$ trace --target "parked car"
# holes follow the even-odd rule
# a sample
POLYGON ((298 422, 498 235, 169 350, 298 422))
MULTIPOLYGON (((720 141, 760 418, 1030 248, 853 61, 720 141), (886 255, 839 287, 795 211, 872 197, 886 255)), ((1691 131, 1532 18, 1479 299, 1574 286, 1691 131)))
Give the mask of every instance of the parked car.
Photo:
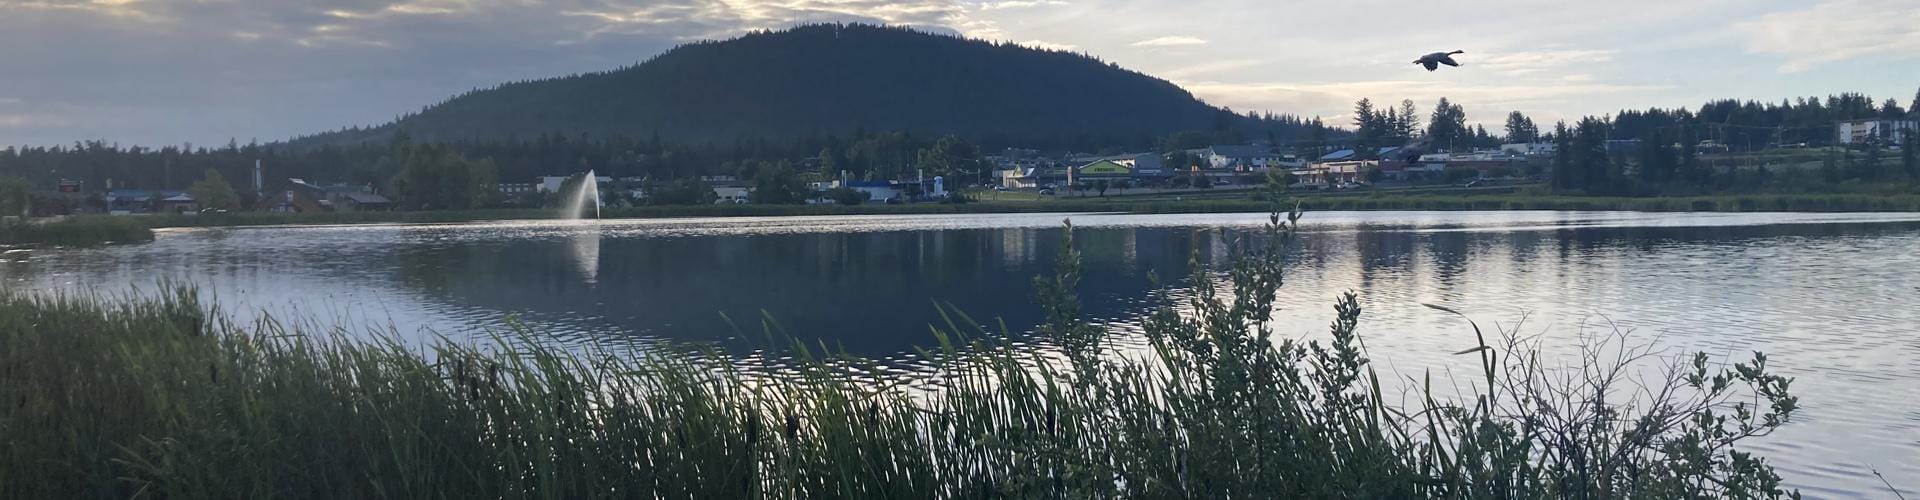
POLYGON ((1055 194, 1055 191, 1051 188, 1043 188, 1038 191, 1038 194, 1045 196, 1050 196, 1055 194))

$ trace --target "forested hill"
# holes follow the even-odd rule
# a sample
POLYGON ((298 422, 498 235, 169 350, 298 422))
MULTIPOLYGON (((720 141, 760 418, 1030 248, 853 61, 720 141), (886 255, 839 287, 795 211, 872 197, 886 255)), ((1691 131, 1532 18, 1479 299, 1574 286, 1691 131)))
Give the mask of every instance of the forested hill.
POLYGON ((722 142, 889 131, 923 134, 956 134, 983 144, 1077 147, 1142 144, 1175 131, 1234 129, 1250 137, 1290 136, 1300 127, 1297 119, 1235 115, 1205 104, 1175 84, 1078 54, 982 41, 891 27, 824 24, 679 46, 643 63, 613 71, 507 84, 493 89, 470 92, 380 127, 339 131, 295 140, 296 145, 341 145, 386 139, 401 130, 417 141, 528 139, 544 134, 594 138, 638 137, 687 142, 722 142))

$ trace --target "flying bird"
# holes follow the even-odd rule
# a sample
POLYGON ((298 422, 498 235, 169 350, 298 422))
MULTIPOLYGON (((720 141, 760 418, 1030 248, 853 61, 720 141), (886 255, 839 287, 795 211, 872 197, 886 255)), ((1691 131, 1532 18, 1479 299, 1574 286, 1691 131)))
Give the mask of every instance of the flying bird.
POLYGON ((1450 56, 1457 54, 1461 54, 1465 52, 1460 50, 1456 50, 1451 52, 1437 52, 1424 55, 1412 63, 1422 65, 1430 72, 1436 70, 1439 64, 1456 67, 1461 65, 1450 56))

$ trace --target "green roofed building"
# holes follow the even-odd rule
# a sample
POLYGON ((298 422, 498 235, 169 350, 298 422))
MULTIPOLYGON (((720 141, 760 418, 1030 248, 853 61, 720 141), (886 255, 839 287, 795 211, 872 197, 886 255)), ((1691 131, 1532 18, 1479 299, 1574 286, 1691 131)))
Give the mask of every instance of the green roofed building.
POLYGON ((1109 178, 1131 178, 1134 174, 1134 168, 1111 160, 1102 159, 1076 168, 1076 177, 1090 179, 1109 178))

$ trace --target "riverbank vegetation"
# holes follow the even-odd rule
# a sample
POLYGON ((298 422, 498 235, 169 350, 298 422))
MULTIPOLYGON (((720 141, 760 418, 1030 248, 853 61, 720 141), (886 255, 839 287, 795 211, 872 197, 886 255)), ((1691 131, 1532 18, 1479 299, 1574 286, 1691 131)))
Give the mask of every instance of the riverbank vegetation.
POLYGON ((1036 331, 1041 349, 1005 349, 957 310, 936 333, 942 347, 926 353, 933 384, 917 384, 865 361, 790 349, 797 362, 757 369, 713 353, 604 345, 557 348, 523 328, 475 343, 447 340, 416 347, 375 331, 351 335, 298 321, 235 324, 188 289, 116 299, 0 292, 0 475, 0 496, 23 498, 141 497, 805 497, 1717 498, 1786 496, 1770 465, 1734 446, 1786 424, 1797 409, 1788 380, 1768 373, 1765 355, 1728 365, 1704 356, 1661 359, 1623 342, 1597 342, 1563 370, 1525 340, 1482 331, 1458 353, 1482 368, 1471 380, 1421 382, 1406 406, 1381 383, 1361 339, 1363 312, 1354 294, 1338 296, 1327 335, 1308 341, 1278 338, 1268 318, 1276 303, 1298 214, 1276 215, 1262 236, 1238 242, 1235 264, 1218 272, 1196 269, 1191 297, 1155 296, 1159 308, 1137 321, 1150 349, 1123 353, 1109 341, 1119 333, 1081 319, 1074 289, 1081 276, 1070 228, 1054 275, 1036 280, 1036 296, 1048 319, 1036 331), (1623 374, 1648 364, 1666 374, 1634 388, 1623 374))
POLYGON ((38 245, 85 246, 112 243, 132 243, 152 241, 155 236, 149 221, 134 218, 103 216, 72 216, 51 220, 40 220, 11 218, 0 221, 0 245, 38 245))

